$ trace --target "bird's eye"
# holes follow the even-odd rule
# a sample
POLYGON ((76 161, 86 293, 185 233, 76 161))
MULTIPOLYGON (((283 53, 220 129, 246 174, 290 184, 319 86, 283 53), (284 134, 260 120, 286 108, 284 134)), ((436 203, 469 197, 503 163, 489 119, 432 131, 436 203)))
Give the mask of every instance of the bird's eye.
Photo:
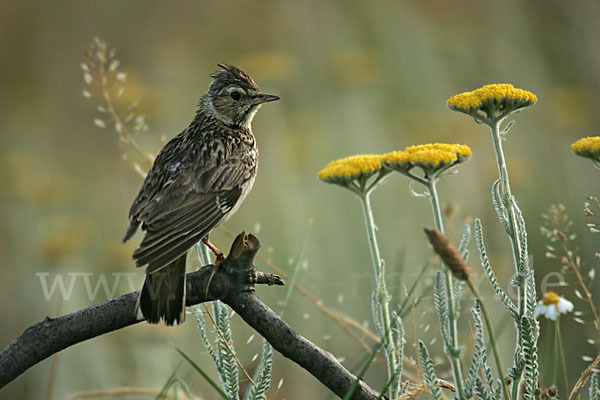
POLYGON ((241 96, 241 94, 239 92, 235 91, 230 94, 230 95, 232 99, 236 101, 240 100, 241 96))

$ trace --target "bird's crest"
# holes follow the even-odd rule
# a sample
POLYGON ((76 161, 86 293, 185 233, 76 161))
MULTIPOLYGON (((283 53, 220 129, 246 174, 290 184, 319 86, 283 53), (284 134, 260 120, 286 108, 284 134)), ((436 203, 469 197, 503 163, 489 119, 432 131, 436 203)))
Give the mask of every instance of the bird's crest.
POLYGON ((217 64, 222 70, 214 72, 210 75, 214 80, 209 87, 209 91, 214 93, 218 92, 225 87, 232 84, 236 84, 243 88, 249 89, 250 88, 260 93, 260 90, 254 81, 249 75, 239 68, 230 64, 217 64))

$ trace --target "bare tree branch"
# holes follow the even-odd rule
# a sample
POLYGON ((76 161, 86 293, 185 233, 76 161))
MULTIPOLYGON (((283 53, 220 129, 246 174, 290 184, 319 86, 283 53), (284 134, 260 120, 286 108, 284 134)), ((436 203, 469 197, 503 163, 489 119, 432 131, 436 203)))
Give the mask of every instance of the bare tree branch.
MULTIPOLYGON (((258 238, 242 233, 234 240, 229 254, 223 265, 214 273, 214 266, 206 266, 195 272, 187 274, 186 305, 189 306, 218 299, 226 303, 269 342, 276 350, 308 371, 338 396, 343 397, 357 378, 342 366, 331 354, 323 350, 296 332, 266 305, 261 301, 254 291, 254 284, 283 284, 280 278, 274 275, 257 272, 252 262, 260 246, 258 238)), ((68 347, 91 338, 138 323, 134 310, 139 291, 127 294, 58 318, 49 318, 29 327, 16 339, 0 352, 0 388, 6 385, 35 364, 68 347)), ((351 399, 376 399, 379 394, 361 381, 351 399)))

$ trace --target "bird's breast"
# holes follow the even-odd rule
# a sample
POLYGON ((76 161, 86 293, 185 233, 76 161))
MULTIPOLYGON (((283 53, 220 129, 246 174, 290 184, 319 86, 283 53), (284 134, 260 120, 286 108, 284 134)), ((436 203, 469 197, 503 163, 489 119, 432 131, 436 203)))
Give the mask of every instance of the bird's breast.
POLYGON ((227 221, 239 208, 248 194, 251 190, 254 184, 256 174, 253 174, 250 179, 246 182, 242 188, 242 192, 238 200, 232 208, 227 214, 224 219, 224 221, 227 221))
POLYGON ((257 173, 258 165, 259 162, 258 157, 258 149, 254 137, 250 130, 251 141, 247 140, 243 140, 245 144, 251 148, 247 151, 248 157, 251 159, 245 164, 251 166, 249 173, 250 173, 249 179, 243 184, 242 188, 242 192, 238 200, 227 215, 226 214, 225 220, 229 219, 239 208, 251 190, 254 184, 257 173))

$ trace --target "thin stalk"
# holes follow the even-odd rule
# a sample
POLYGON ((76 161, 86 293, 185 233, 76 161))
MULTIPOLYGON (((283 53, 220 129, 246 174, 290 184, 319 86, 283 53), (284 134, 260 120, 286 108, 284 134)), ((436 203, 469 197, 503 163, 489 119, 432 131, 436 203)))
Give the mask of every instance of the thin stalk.
POLYGON ((119 114, 114 107, 107 85, 107 80, 106 76, 105 63, 101 63, 100 68, 100 78, 102 95, 115 124, 120 127, 120 131, 117 132, 122 138, 131 144, 134 149, 149 166, 152 166, 153 161, 139 146, 132 136, 124 123, 123 123, 119 114))
MULTIPOLYGON (((449 327, 448 332, 450 333, 453 350, 459 349, 458 336, 457 320, 454 312, 455 308, 455 302, 453 290, 453 279, 451 271, 442 264, 445 275, 445 288, 448 307, 448 311, 449 327)), ((433 177, 425 182, 429 192, 429 196, 433 214, 435 227, 442 233, 444 233, 442 216, 436 186, 437 181, 436 177, 433 177)), ((448 354, 448 358, 450 362, 453 374, 458 399, 463 399, 463 378, 460 357, 448 354)))
POLYGON ((552 384, 556 384, 557 379, 558 367, 559 350, 558 346, 559 340, 559 334, 557 325, 555 325, 554 338, 553 354, 552 371, 552 384))
POLYGON ((361 203, 363 210, 366 226, 367 233, 371 254, 375 277, 378 284, 380 275, 382 273, 382 269, 380 252, 376 237, 376 230, 370 202, 370 192, 360 196, 361 203))
POLYGON ((472 292, 479 303, 480 308, 487 328, 490 342, 494 355, 496 366, 499 372, 500 377, 503 387, 503 392, 505 400, 510 400, 509 390, 505 380, 503 376, 504 372, 504 368, 502 367, 501 360, 499 355, 497 343, 493 326, 486 307, 479 292, 473 284, 472 280, 468 278, 467 283, 472 292))
MULTIPOLYGON (((506 164, 500 136, 500 127, 501 119, 494 116, 490 116, 491 121, 490 128, 499 171, 502 199, 510 199, 506 203, 502 201, 502 206, 506 209, 508 221, 512 231, 509 236, 511 243, 515 272, 520 279, 518 301, 518 307, 519 317, 523 317, 526 313, 527 291, 525 270, 523 271, 520 264, 521 254, 521 245, 519 235, 519 228, 517 222, 516 214, 512 200, 512 196, 506 164)), ((520 398, 521 384, 522 372, 520 377, 512 382, 512 395, 513 399, 520 398)), ((519 330, 517 337, 516 352, 520 352, 522 348, 523 339, 519 330)))
POLYGON ((556 335, 561 362, 561 365, 563 374, 565 393, 569 393, 569 388, 567 372, 566 364, 560 328, 560 318, 559 316, 555 322, 556 330, 556 335))
MULTIPOLYGON (((394 344, 392 334, 391 323, 389 309, 389 298, 385 284, 385 277, 384 270, 376 237, 376 230, 370 202, 370 191, 365 191, 360 197, 365 219, 367 234, 371 252, 377 287, 378 300, 381 306, 384 331, 384 338, 381 338, 384 346, 388 367, 388 379, 392 379, 397 367, 394 344)), ((389 392, 393 394, 397 389, 392 387, 389 392)), ((373 317, 378 318, 375 314, 373 317)))
POLYGON ((561 248, 565 257, 567 258, 568 264, 575 273, 579 283, 586 297, 588 303, 590 307, 594 318, 596 330, 600 333, 600 320, 590 292, 582 277, 581 272, 576 262, 573 257, 573 253, 568 249, 567 244, 567 239, 564 233, 560 232, 556 235, 558 237, 561 243, 561 248))
POLYGON ((600 353, 589 366, 587 366, 578 379, 569 395, 568 400, 572 400, 578 397, 579 399, 579 393, 583 387, 587 382, 591 374, 595 371, 598 366, 600 362, 600 353))
POLYGON ((431 178, 431 180, 428 180, 426 184, 430 195, 430 200, 432 208, 433 214, 434 222, 436 229, 442 233, 444 233, 443 221, 442 219, 441 208, 439 204, 439 197, 437 193, 437 188, 436 186, 437 182, 437 178, 431 178))
MULTIPOLYGON (((500 120, 494 120, 490 128, 492 132, 492 138, 497 161, 500 180, 501 189, 503 197, 511 199, 512 195, 509 180, 500 134, 500 120)), ((513 260, 515 268, 515 273, 520 274, 521 272, 519 263, 521 250, 520 243, 520 238, 517 236, 519 229, 513 204, 510 200, 507 204, 501 204, 507 208, 509 223, 512 230, 512 235, 510 235, 513 253, 513 260)), ((524 282, 523 280, 522 286, 524 286, 524 282)))

